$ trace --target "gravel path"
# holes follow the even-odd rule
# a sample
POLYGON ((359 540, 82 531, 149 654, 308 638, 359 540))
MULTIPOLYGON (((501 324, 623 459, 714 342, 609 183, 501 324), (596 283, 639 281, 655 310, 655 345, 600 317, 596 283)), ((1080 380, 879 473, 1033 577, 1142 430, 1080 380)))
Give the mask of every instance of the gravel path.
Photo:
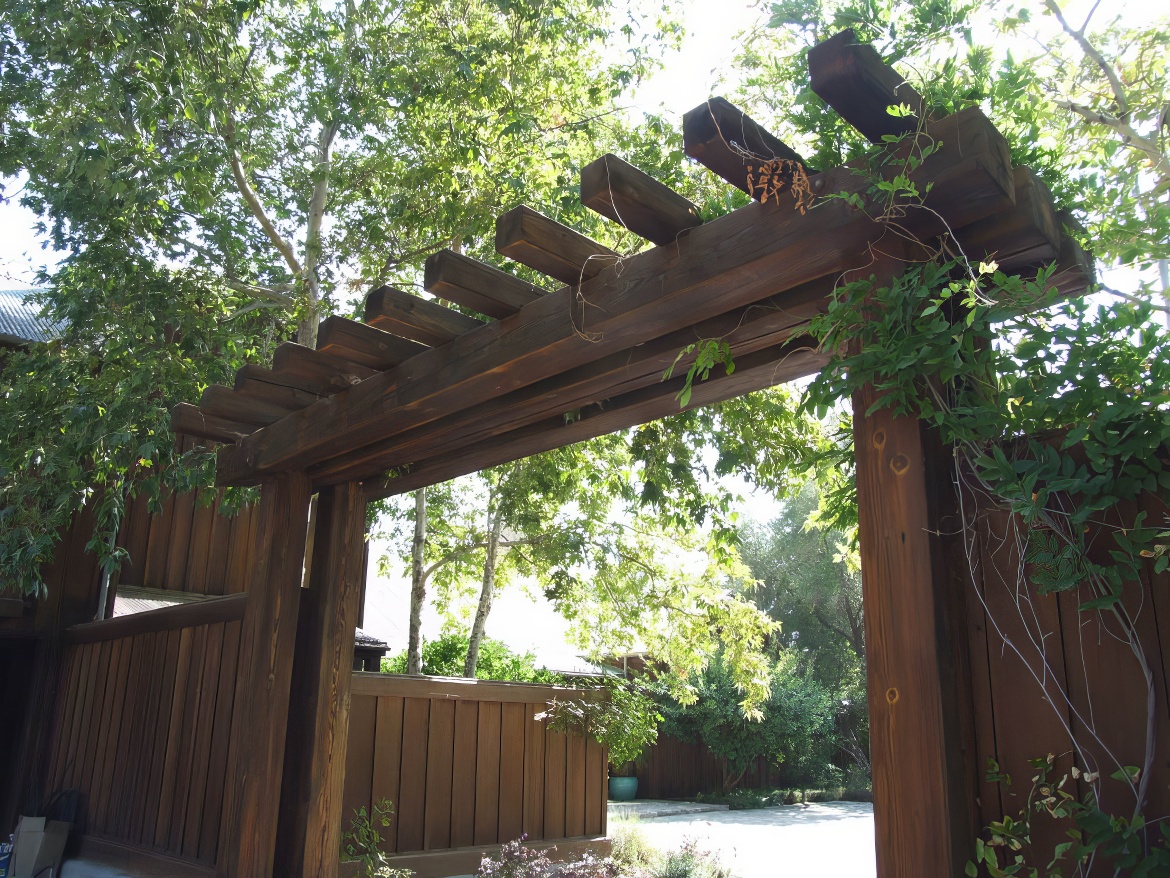
MULTIPOLYGON (((872 804, 867 803, 831 802, 760 809, 671 816, 634 821, 651 845, 660 849, 678 848, 686 839, 695 839, 700 847, 717 854, 738 878, 870 878, 876 876, 872 804)), ((621 822, 611 821, 611 836, 621 822)))

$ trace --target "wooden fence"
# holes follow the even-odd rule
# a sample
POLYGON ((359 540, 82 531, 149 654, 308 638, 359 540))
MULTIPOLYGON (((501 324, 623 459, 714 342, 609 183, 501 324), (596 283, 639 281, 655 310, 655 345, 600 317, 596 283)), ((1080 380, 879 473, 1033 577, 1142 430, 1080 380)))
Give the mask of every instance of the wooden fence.
POLYGON ((82 793, 81 831, 88 836, 141 847, 211 866, 216 862, 234 696, 241 616, 246 596, 239 595, 75 626, 66 631, 48 772, 50 790, 76 788, 82 793))
MULTIPOLYGON (((636 766, 636 775, 639 780, 637 798, 658 799, 692 798, 700 793, 721 793, 729 772, 726 760, 716 756, 701 742, 688 742, 661 735, 657 742, 648 748, 644 756, 636 766)), ((781 786, 779 777, 763 758, 758 758, 736 785, 741 789, 773 789, 781 786)))
MULTIPOLYGON (((1056 779, 1069 770, 1077 750, 1076 765, 1101 772, 1101 804, 1106 811, 1127 816, 1134 811, 1134 796, 1127 786, 1109 777, 1123 766, 1142 766, 1148 744, 1153 750, 1147 800, 1142 810, 1148 822, 1170 816, 1170 573, 1154 574, 1152 560, 1146 564, 1141 581, 1124 584, 1123 605, 1135 623, 1139 645, 1152 675, 1152 728, 1147 729, 1149 691, 1139 662, 1107 614, 1079 612, 1080 604, 1091 597, 1086 590, 1039 596, 1033 582, 1021 583, 1019 574, 1031 572, 1021 556, 1015 521, 1005 512, 982 509, 974 519, 969 549, 974 580, 968 583, 966 614, 973 712, 963 723, 970 729, 976 762, 980 826, 1021 811, 1036 773, 1027 760, 1054 754, 1056 779), (993 758, 1014 781, 1010 789, 986 780, 988 760, 993 758)), ((1140 509, 1147 513, 1147 526, 1170 529, 1166 504, 1147 494, 1139 504, 1126 504, 1108 524, 1132 523, 1140 509)), ((1108 564, 1114 538, 1102 528, 1096 526, 1086 535, 1095 561, 1108 564)), ((1040 854, 1066 839, 1061 828, 1042 821, 1033 834, 1040 854)), ((1087 790, 1083 779, 1070 781, 1069 792, 1083 795, 1087 790)))
POLYGON ((384 839, 386 851, 401 853, 492 845, 527 836, 530 841, 605 836, 607 753, 590 737, 549 732, 546 720, 537 719, 549 700, 577 692, 558 687, 452 679, 354 673, 343 812, 346 827, 355 810, 387 798, 394 803, 395 819, 384 839))

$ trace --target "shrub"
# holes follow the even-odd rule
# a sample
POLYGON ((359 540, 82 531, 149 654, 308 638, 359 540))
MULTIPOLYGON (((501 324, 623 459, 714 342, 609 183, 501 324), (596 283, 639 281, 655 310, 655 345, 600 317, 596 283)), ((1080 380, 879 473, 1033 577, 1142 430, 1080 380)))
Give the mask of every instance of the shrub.
POLYGON ((624 873, 642 874, 652 866, 657 856, 657 852, 648 842, 643 831, 636 823, 628 822, 612 823, 612 858, 621 868, 624 873))
POLYGON ((652 874, 654 878, 732 878, 731 870, 722 865, 714 855, 707 851, 699 849, 695 841, 688 839, 679 850, 671 852, 665 856, 661 864, 652 874))
POLYGON ((504 844, 497 858, 483 856, 476 878, 555 878, 618 878, 620 871, 618 864, 611 858, 599 858, 588 852, 579 857, 558 863, 549 859, 545 851, 525 847, 522 843, 525 837, 504 844))
POLYGON ((395 869, 390 867, 381 848, 382 839, 379 830, 388 828, 392 822, 393 806, 389 799, 384 798, 375 804, 368 814, 364 805, 356 810, 349 830, 342 833, 342 843, 343 861, 357 861, 361 863, 362 873, 366 878, 409 878, 415 873, 407 869, 395 869))
MULTIPOLYGON (((481 643, 476 675, 477 679, 558 684, 563 681, 560 675, 535 666, 535 656, 531 653, 515 653, 503 642, 486 637, 481 643)), ((422 673, 435 676, 462 676, 469 643, 468 634, 445 634, 434 640, 424 640, 422 647, 422 673)), ((407 656, 405 650, 382 660, 381 673, 405 674, 407 665, 407 656)))

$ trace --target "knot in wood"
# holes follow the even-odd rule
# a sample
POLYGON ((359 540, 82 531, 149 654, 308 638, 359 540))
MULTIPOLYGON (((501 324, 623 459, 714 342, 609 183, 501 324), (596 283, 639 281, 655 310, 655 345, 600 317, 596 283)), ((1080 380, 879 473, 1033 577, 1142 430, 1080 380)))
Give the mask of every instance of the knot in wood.
POLYGON ((897 475, 901 475, 909 468, 909 460, 905 455, 899 454, 893 457, 890 462, 890 469, 897 475))
POLYGON ((875 432, 872 438, 873 445, 879 449, 883 448, 886 441, 886 435, 884 431, 880 431, 875 432))
POLYGON ((890 687, 886 693, 886 700, 891 705, 895 704, 899 698, 899 691, 894 687, 890 687))

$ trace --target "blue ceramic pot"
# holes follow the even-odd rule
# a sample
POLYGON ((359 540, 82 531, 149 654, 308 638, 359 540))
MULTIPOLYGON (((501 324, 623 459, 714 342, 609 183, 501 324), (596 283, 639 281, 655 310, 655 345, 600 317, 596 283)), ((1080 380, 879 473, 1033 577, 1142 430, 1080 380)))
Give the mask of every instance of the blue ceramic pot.
POLYGON ((631 801, 635 799, 638 785, 638 781, 637 777, 609 777, 609 800, 614 801, 631 801))

